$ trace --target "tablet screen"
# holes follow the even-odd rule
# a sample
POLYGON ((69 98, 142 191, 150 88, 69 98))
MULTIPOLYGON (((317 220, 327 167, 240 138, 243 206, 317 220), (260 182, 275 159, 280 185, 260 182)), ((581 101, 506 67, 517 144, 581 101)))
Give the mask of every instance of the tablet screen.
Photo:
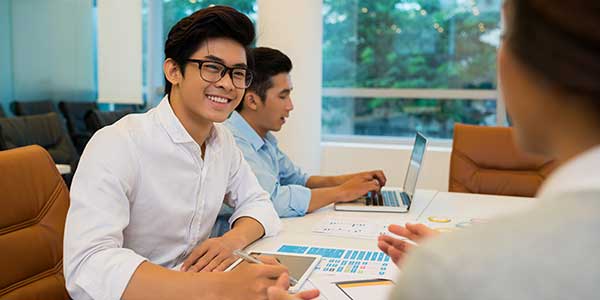
POLYGON ((293 255, 294 254, 272 253, 265 253, 252 251, 250 254, 253 256, 267 256, 276 258, 280 263, 288 268, 290 276, 299 279, 308 271, 311 266, 318 258, 316 257, 293 255))

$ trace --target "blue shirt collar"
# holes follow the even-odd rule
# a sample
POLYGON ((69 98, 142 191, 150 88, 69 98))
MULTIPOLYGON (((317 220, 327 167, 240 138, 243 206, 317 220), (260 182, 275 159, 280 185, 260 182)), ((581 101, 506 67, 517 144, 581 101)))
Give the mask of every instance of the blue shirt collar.
MULTIPOLYGON (((230 123, 229 124, 229 128, 233 131, 234 135, 240 138, 244 139, 250 143, 255 151, 259 150, 261 148, 265 145, 265 142, 243 117, 236 111, 234 111, 226 122, 230 123)), ((266 135, 266 141, 272 144, 276 145, 277 141, 275 137, 269 131, 266 135)))

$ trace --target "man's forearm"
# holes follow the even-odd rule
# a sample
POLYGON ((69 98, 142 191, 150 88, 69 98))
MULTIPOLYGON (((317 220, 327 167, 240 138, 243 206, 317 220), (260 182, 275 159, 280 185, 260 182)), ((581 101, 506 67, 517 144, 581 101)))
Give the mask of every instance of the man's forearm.
POLYGON ((349 179, 352 175, 341 175, 339 176, 312 176, 307 180, 306 185, 307 187, 312 189, 321 188, 334 187, 340 185, 349 179))
POLYGON ((334 187, 330 187, 326 188, 317 188, 311 190, 311 197, 309 205, 307 212, 312 212, 320 208, 339 201, 344 198, 342 194, 341 194, 339 189, 334 187))
POLYGON ((222 298, 224 289, 222 285, 227 281, 223 278, 225 273, 209 272, 204 272, 198 273, 173 271, 146 261, 139 265, 131 278, 123 294, 122 299, 127 300, 134 300, 138 299, 142 300, 163 299, 215 299, 222 298))
POLYGON ((241 217, 235 221, 233 225, 231 230, 224 234, 223 237, 233 242, 236 247, 241 249, 244 248, 253 242, 264 236, 265 230, 260 222, 253 218, 249 217, 241 217))

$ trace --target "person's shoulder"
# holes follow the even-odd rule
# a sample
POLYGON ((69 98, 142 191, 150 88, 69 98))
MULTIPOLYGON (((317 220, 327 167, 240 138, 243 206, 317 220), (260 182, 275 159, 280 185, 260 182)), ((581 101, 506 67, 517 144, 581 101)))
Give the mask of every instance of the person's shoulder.
POLYGON ((127 115, 110 125, 104 127, 95 132, 86 146, 87 147, 104 148, 111 147, 115 149, 126 147, 130 147, 136 137, 143 136, 152 131, 152 124, 151 120, 153 115, 152 111, 144 113, 132 113, 127 115))
MULTIPOLYGON (((466 229, 458 229, 450 233, 445 233, 422 244, 407 258, 406 264, 413 272, 426 264, 429 273, 434 273, 447 280, 459 290, 464 290, 468 287, 479 286, 482 298, 492 292, 492 288, 487 286, 493 282, 500 286, 513 286, 516 290, 525 291, 522 280, 538 274, 552 274, 546 278, 556 278, 556 274, 569 274, 575 278, 582 274, 589 262, 595 260, 597 250, 600 246, 600 236, 595 232, 600 226, 600 200, 600 190, 598 191, 587 191, 563 195, 565 201, 554 201, 557 199, 536 199, 539 203, 527 210, 507 216, 495 219, 486 224, 478 224, 466 229)), ((532 285, 527 293, 536 291, 540 287, 532 285)), ((600 271, 595 271, 599 277, 600 271)))
POLYGON ((248 147, 248 149, 252 149, 252 147, 251 143, 244 135, 240 134, 238 130, 234 127, 229 126, 225 123, 221 123, 223 124, 215 124, 215 126, 223 135, 227 135, 228 141, 233 141, 241 150, 246 151, 248 147))

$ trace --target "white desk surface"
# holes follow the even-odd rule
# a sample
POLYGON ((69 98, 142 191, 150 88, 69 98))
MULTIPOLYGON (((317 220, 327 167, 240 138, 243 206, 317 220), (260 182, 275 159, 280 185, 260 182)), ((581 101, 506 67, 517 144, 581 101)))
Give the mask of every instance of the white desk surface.
POLYGON ((58 169, 60 174, 62 175, 66 174, 70 174, 71 172, 71 166, 67 164, 56 164, 57 169, 58 169))
MULTIPOLYGON (((277 251, 282 244, 292 244, 322 247, 358 249, 371 251, 378 249, 375 236, 371 239, 334 236, 312 232, 313 227, 320 222, 333 218, 347 218, 370 219, 379 222, 402 224, 409 222, 420 222, 435 228, 443 228, 455 230, 461 230, 455 224, 476 218, 486 219, 527 209, 534 205, 536 200, 532 198, 440 192, 429 190, 418 190, 415 195, 415 199, 408 213, 351 212, 334 210, 332 205, 325 207, 303 217, 282 219, 283 229, 281 233, 274 237, 261 239, 250 246, 249 250, 270 251, 277 251), (445 216, 453 220, 448 223, 442 224, 428 222, 429 216, 445 216)), ((347 297, 340 293, 334 285, 328 284, 333 278, 321 273, 313 273, 309 279, 311 286, 319 288, 324 296, 320 299, 347 299, 347 297)), ((357 279, 350 276, 346 280, 357 279)), ((386 277, 392 276, 386 273, 386 277)))
POLYGON ((378 249, 374 239, 355 239, 344 237, 338 237, 316 233, 312 232, 313 226, 324 220, 338 217, 349 218, 372 219, 378 222, 395 223, 403 224, 407 222, 416 222, 431 201, 438 192, 433 190, 418 190, 415 194, 415 199, 408 213, 355 212, 343 211, 335 211, 332 204, 307 215, 303 217, 289 218, 282 219, 283 225, 283 229, 281 233, 274 237, 261 239, 250 246, 251 250, 273 251, 277 250, 281 244, 300 244, 331 247, 340 247, 373 250, 378 249))

